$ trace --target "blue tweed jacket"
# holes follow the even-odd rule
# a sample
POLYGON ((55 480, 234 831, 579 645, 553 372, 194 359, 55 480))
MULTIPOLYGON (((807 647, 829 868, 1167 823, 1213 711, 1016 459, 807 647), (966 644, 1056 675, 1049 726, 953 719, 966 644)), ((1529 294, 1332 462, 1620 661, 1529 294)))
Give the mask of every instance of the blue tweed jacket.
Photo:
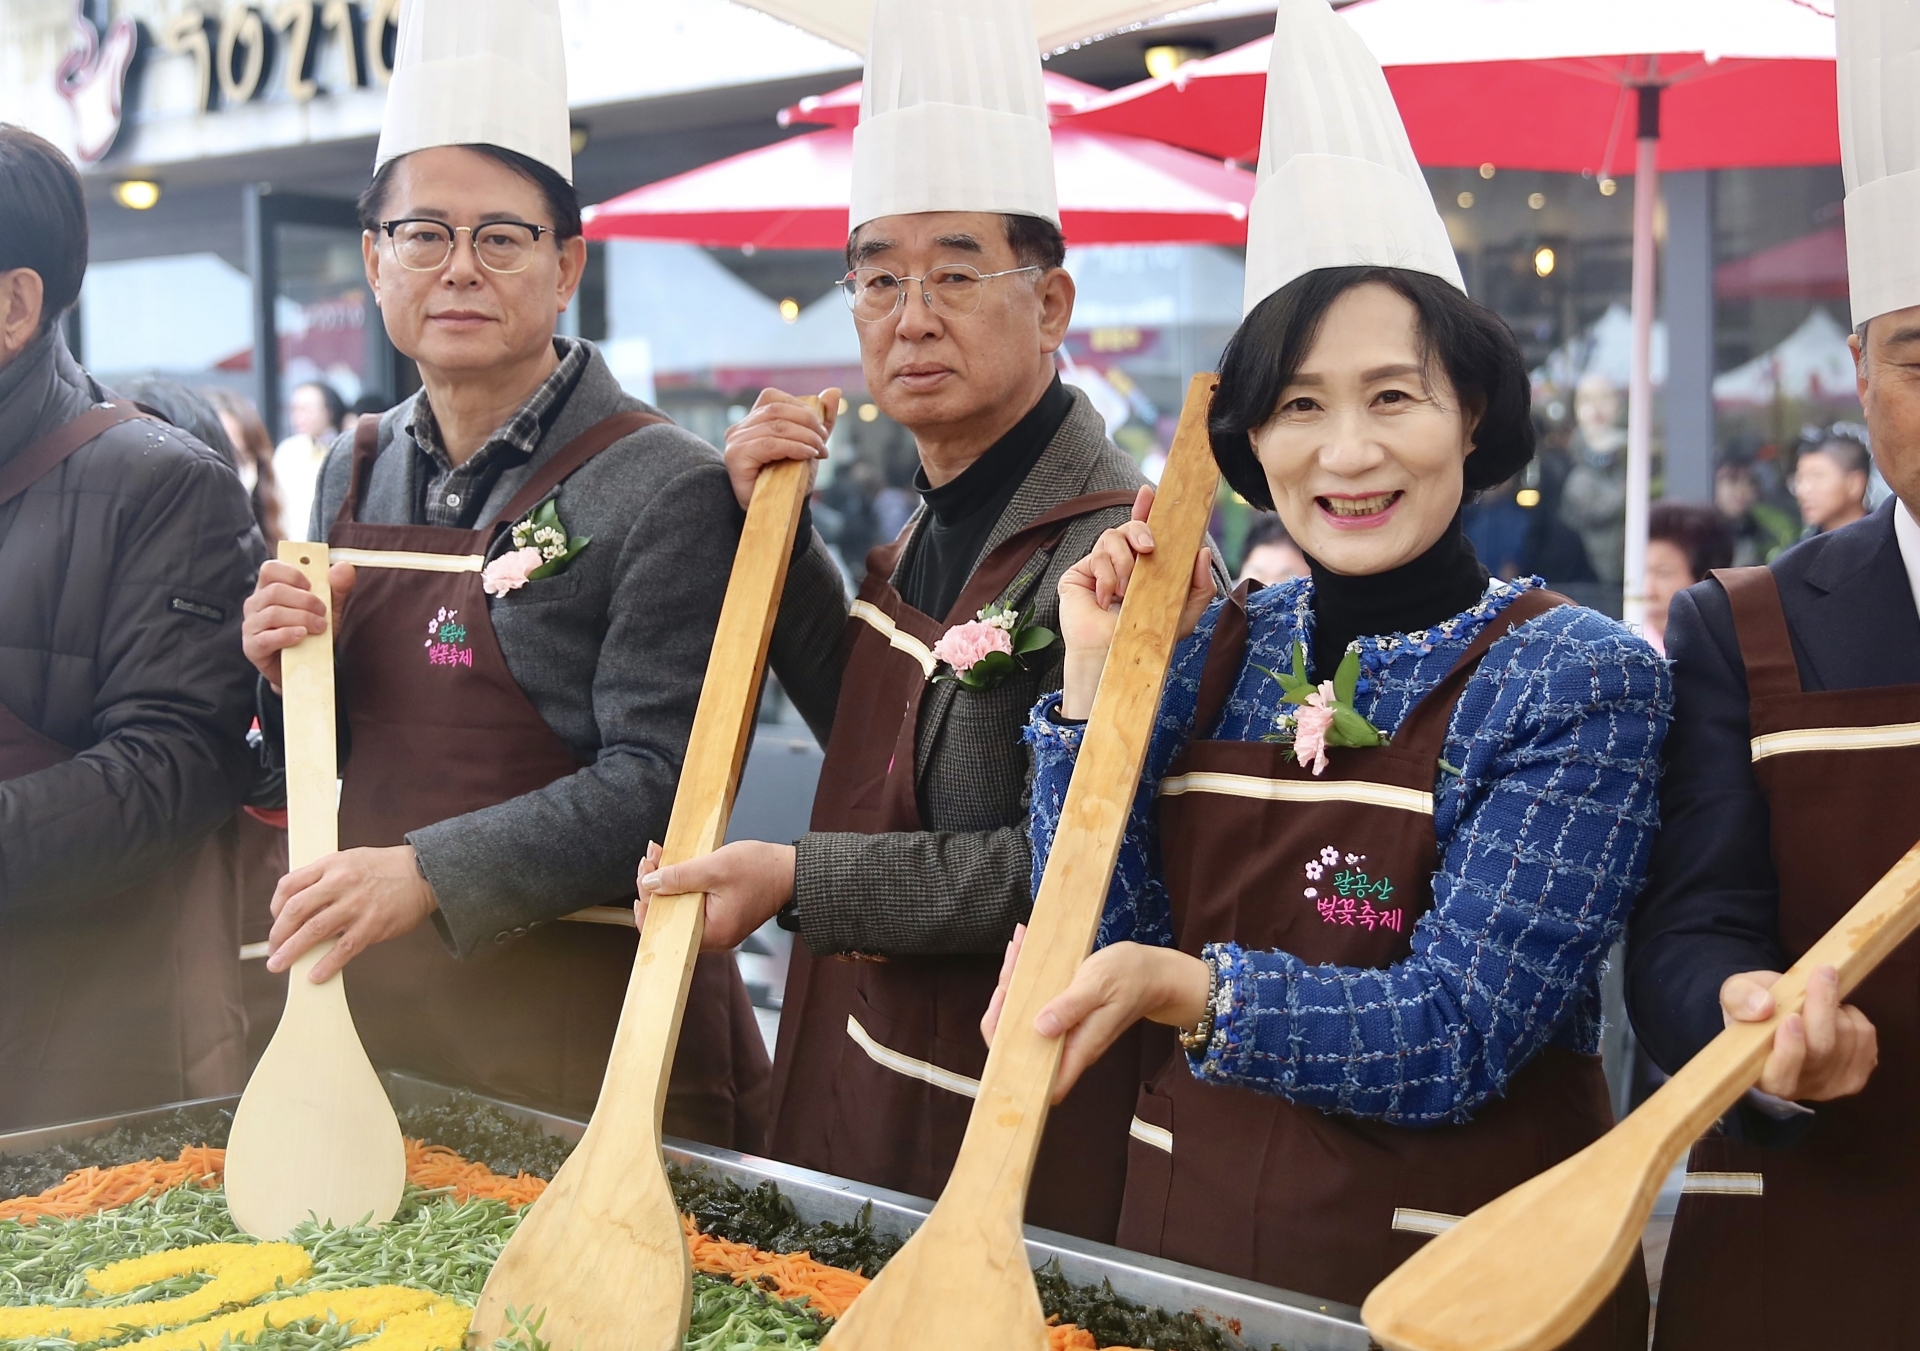
MULTIPOLYGON (((1601 1031, 1599 984, 1604 960, 1643 881, 1656 822, 1660 753, 1673 698, 1667 665, 1641 639, 1593 611, 1566 605, 1534 620, 1494 644, 1460 699, 1436 776, 1434 819, 1441 865, 1432 879, 1433 907, 1413 928, 1411 956, 1385 970, 1308 964, 1285 951, 1247 951, 1232 942, 1209 943, 1202 954, 1219 972, 1222 990, 1211 1043, 1190 1061, 1200 1079, 1278 1093, 1317 1109, 1419 1128, 1466 1120, 1546 1044, 1592 1053, 1601 1031)), ((1171 945, 1170 911, 1160 871, 1154 798, 1157 784, 1193 731, 1198 685, 1221 601, 1176 650, 1097 942, 1171 945)), ((1418 699, 1439 683, 1480 629, 1537 579, 1492 583, 1481 603, 1427 631, 1361 639, 1364 674, 1355 699, 1357 710, 1390 734, 1418 699)), ((1211 738, 1254 741, 1272 731, 1280 711, 1277 684, 1253 666, 1289 667, 1295 639, 1312 646, 1311 582, 1301 579, 1262 591, 1250 600, 1249 660, 1211 738)), ((1056 829, 1082 729, 1055 721, 1058 694, 1037 704, 1025 735, 1036 757, 1031 816, 1036 890, 1056 829)))

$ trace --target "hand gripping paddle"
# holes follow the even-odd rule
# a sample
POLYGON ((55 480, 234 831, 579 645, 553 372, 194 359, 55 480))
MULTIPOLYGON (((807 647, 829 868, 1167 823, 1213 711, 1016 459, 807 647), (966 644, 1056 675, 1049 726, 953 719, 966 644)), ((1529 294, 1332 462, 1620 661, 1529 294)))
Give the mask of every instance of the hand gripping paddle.
POLYGON ((1390 1351, 1550 1351, 1575 1334, 1612 1291, 1628 1261, 1639 1259, 1641 1235, 1663 1181, 1684 1150, 1759 1080, 1780 1021, 1803 1007, 1808 980, 1823 965, 1836 967, 1843 997, 1920 926, 1920 849, 1918 843, 1771 987, 1777 1012, 1765 1023, 1735 1023, 1724 1030, 1627 1119, 1586 1149, 1484 1206, 1426 1245, 1375 1288, 1361 1310, 1367 1328, 1390 1351))
MULTIPOLYGON (((404 1144, 393 1108, 356 1034, 340 973, 318 985, 307 974, 333 943, 326 940, 302 955, 290 968, 285 1011, 264 1055, 253 1072, 234 1116, 225 1158, 225 1193, 235 1224, 257 1238, 279 1240, 310 1215, 331 1224, 385 1223, 398 1208, 405 1182, 404 1144)), ((290 869, 304 866, 337 849, 337 780, 332 613, 326 545, 286 540, 279 545, 279 559, 300 568, 328 610, 329 629, 306 638, 282 654, 290 869)))
MULTIPOLYGON (((685 1001, 703 930, 705 896, 655 896, 648 913, 598 1104, 583 1139, 540 1199, 529 1208, 486 1282, 472 1323, 480 1346, 508 1333, 510 1317, 539 1322, 540 1339, 566 1351, 678 1351, 690 1319, 691 1261, 661 1153, 663 1111, 685 1001)), ((809 477, 806 461, 780 461, 759 473, 720 615, 662 854, 663 866, 703 855, 722 845, 761 686, 761 677, 809 477)))
POLYGON ((1149 520, 1156 546, 1133 570, 1021 953, 955 1168, 930 1217, 830 1331, 824 1345, 834 1351, 897 1351, 910 1347, 1041 1351, 1048 1344, 1045 1320, 1022 1238, 1022 1214, 1062 1047, 1059 1039, 1041 1037, 1032 1026, 1039 1009, 1066 988, 1092 946, 1147 748, 1192 571, 1213 506, 1217 477, 1205 424, 1216 377, 1194 376, 1149 520))

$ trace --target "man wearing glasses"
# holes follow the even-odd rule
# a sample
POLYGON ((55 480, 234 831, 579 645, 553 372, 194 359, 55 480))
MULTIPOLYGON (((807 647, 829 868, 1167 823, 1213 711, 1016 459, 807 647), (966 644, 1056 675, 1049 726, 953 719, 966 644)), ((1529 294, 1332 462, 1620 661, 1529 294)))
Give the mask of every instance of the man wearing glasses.
MULTIPOLYGON (((586 254, 572 172, 559 19, 553 1, 420 0, 408 6, 375 174, 360 203, 366 273, 393 345, 419 364, 423 391, 339 440, 323 468, 309 538, 346 548, 446 559, 444 567, 333 567, 342 729, 341 851, 288 875, 276 890, 269 968, 280 972, 320 940, 335 940, 310 973, 318 981, 351 962, 346 988, 374 1062, 562 1113, 593 1110, 637 945, 631 928, 559 920, 588 906, 629 903, 644 842, 664 836, 741 520, 719 455, 622 390, 594 348, 554 333, 580 279, 586 254)), ((670 1132, 744 1149, 761 1148, 769 1063, 732 958, 717 955, 697 969, 667 1110, 670 1132)), ((278 743, 280 652, 324 626, 323 608, 294 568, 268 562, 247 608, 243 645, 263 677, 262 720, 278 743)))
MULTIPOLYGON (((1142 480, 1132 460, 1109 443, 1098 413, 1054 374, 1075 297, 1058 220, 1037 50, 1028 0, 877 0, 856 159, 846 293, 872 399, 916 438, 922 507, 899 538, 868 556, 865 582, 852 607, 816 566, 793 568, 771 650, 775 672, 827 747, 810 832, 795 844, 743 842, 641 878, 641 894, 708 893, 707 946, 728 948, 773 915, 797 934, 776 1052, 772 1153, 784 1160, 924 1196, 938 1196, 958 1150, 986 1054, 978 1029, 1010 935, 1032 908, 1032 858, 1025 830, 1023 721, 1037 698, 1061 685, 1058 642, 995 660, 965 684, 951 678, 992 647, 1030 648, 1019 635, 1057 627, 1057 582, 1107 528, 1126 521, 1142 480), (1018 616, 955 634, 992 604, 1018 616)), ((1031 1222, 1111 1242, 1115 1230, 1142 1047, 1130 1034, 1050 1117, 1028 1204, 1031 1222)), ((759 466, 776 459, 824 457, 831 423, 772 390, 728 433, 727 464, 743 503, 759 466)))

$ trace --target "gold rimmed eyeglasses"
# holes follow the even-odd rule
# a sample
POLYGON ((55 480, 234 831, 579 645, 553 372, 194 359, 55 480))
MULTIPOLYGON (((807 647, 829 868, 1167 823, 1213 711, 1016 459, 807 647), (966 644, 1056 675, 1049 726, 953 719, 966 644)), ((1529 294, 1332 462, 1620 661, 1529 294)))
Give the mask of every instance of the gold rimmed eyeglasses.
POLYGON ((866 267, 853 269, 837 284, 850 309, 859 322, 873 322, 890 318, 905 303, 909 282, 918 284, 927 307, 944 318, 966 317, 979 309, 987 282, 1000 277, 1045 270, 1036 264, 985 274, 966 264, 950 264, 935 268, 921 277, 900 277, 884 268, 866 267))

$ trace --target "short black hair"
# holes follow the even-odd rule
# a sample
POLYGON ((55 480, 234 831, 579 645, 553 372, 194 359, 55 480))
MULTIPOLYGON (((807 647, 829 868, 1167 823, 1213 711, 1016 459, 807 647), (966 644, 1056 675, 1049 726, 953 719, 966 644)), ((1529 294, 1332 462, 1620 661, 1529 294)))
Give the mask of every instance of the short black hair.
POLYGON ((1795 461, 1810 454, 1822 454, 1833 460, 1843 474, 1871 474, 1871 454, 1865 442, 1856 434, 1838 428, 1808 438, 1795 461))
MULTIPOLYGON (((459 146, 492 159, 533 183, 540 191, 552 220, 552 227, 557 240, 561 242, 580 236, 583 231, 580 201, 576 188, 548 165, 515 151, 487 143, 473 143, 459 146)), ((394 169, 406 156, 402 155, 387 161, 378 168, 357 201, 359 224, 363 230, 378 231, 394 169)))
POLYGON ((45 334, 79 298, 90 247, 88 217, 80 179, 71 162, 52 144, 24 127, 0 122, 0 271, 30 269, 40 276, 43 287, 43 305, 39 333, 45 334))
POLYGON ((1423 360, 1439 363, 1464 405, 1479 412, 1472 449, 1465 462, 1463 491, 1467 497, 1510 479, 1533 458, 1537 436, 1530 413, 1531 386, 1520 347, 1500 316, 1432 274, 1393 267, 1352 266, 1312 270, 1281 287, 1253 309, 1225 346, 1208 422, 1214 455, 1224 477, 1239 494, 1258 507, 1273 509, 1270 487, 1251 444, 1251 434, 1269 423, 1281 394, 1307 356, 1325 313, 1344 292, 1369 282, 1385 285, 1413 304, 1423 360))
POLYGON ((1662 500, 1651 505, 1649 519, 1649 539, 1669 542, 1686 554, 1689 571, 1695 582, 1704 580, 1710 571, 1732 566, 1736 543, 1728 522, 1714 507, 1705 504, 1662 500))
MULTIPOLYGON (((1040 217, 1002 212, 1001 216, 1009 246, 1019 264, 1024 267, 1033 266, 1050 270, 1064 265, 1066 244, 1062 230, 1053 221, 1040 217)), ((849 233, 844 255, 849 272, 859 265, 856 256, 857 227, 849 233)))

